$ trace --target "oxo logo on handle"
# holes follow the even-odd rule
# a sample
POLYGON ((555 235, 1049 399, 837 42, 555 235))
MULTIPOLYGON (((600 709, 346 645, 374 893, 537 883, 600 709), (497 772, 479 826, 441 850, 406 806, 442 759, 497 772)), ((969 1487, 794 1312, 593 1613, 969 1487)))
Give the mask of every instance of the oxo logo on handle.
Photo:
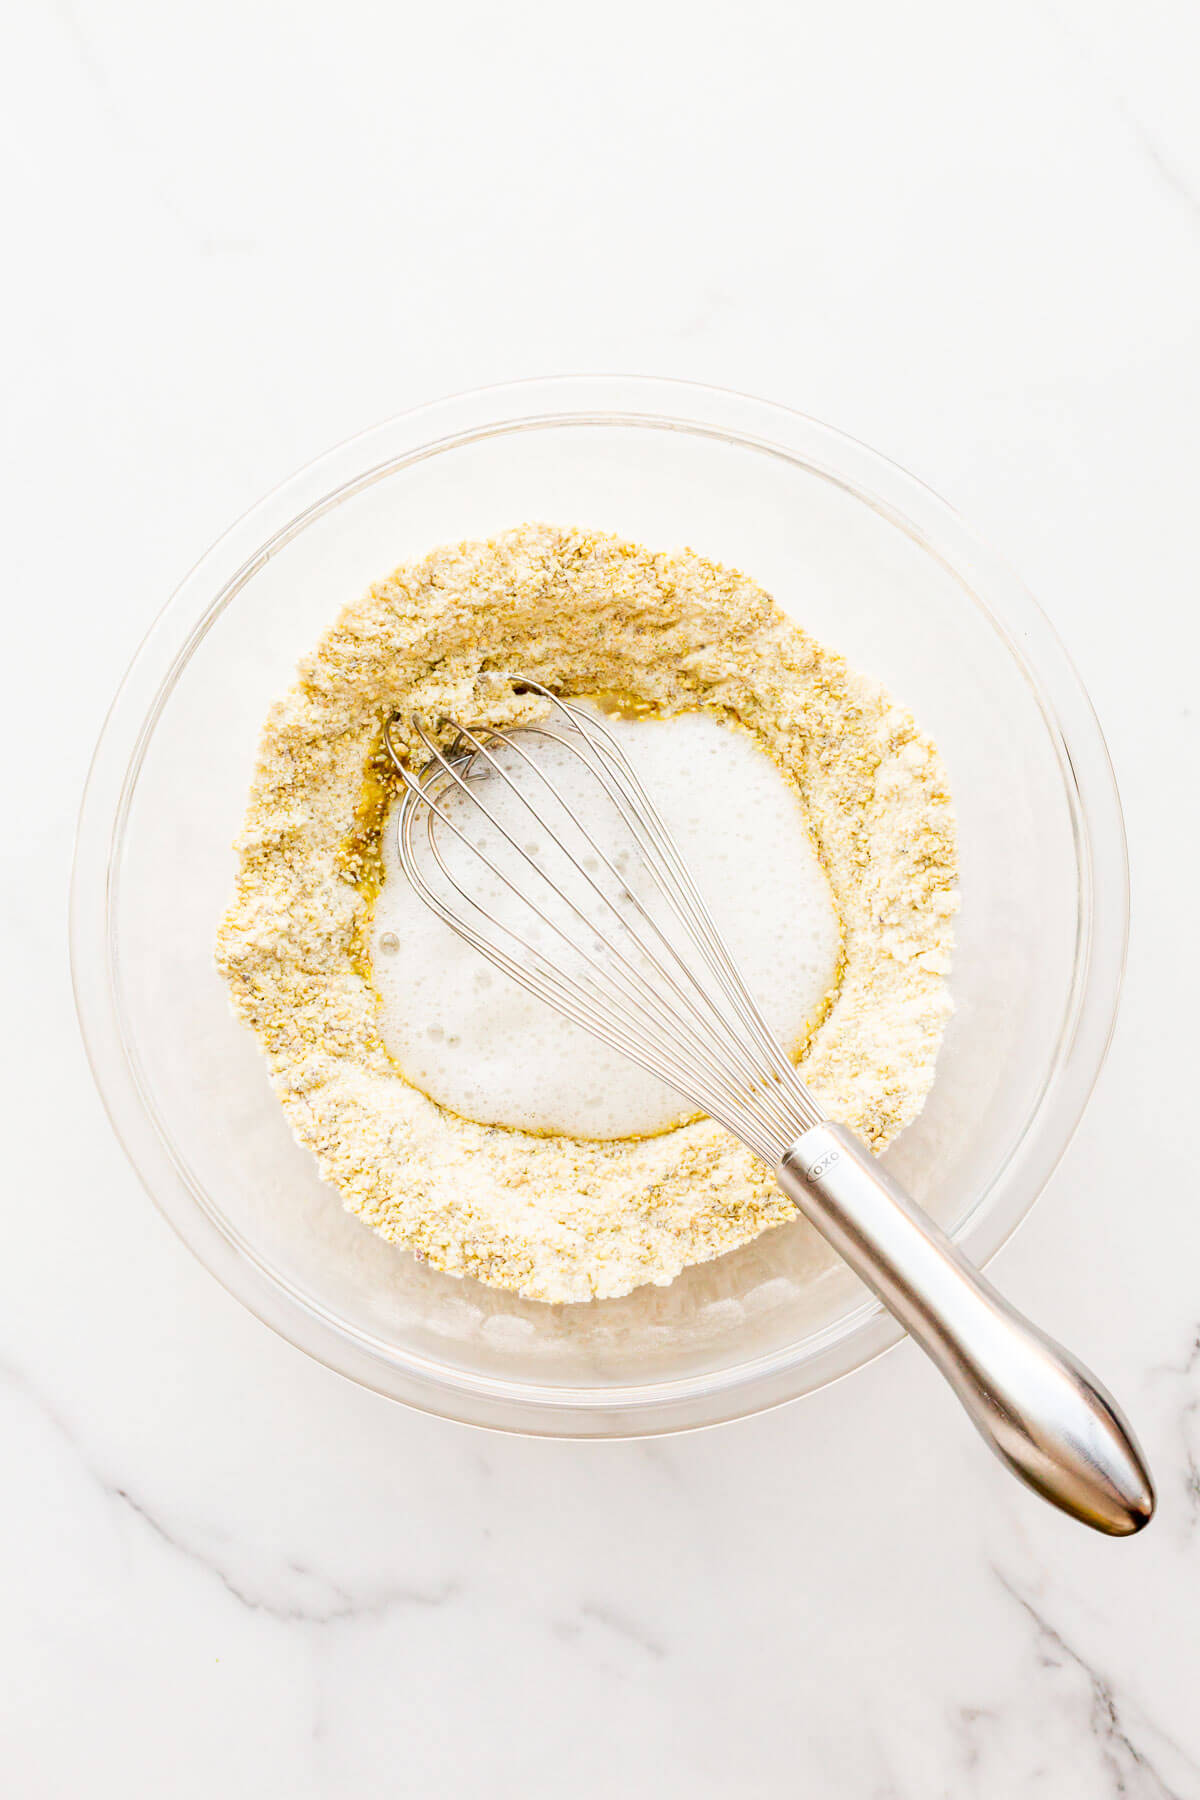
POLYGON ((812 1180, 818 1179, 831 1168, 839 1162, 841 1154, 839 1150, 834 1148, 827 1151, 812 1164, 806 1172, 807 1179, 812 1180))

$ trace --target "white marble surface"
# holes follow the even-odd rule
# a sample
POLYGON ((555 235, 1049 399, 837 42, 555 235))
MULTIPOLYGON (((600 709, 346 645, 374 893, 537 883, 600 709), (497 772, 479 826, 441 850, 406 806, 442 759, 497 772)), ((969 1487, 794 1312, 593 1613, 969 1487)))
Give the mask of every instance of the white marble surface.
POLYGON ((462 5, 15 0, 0 113, 11 202, 4 231, 5 685, 6 1187, 0 1309, 0 1789, 18 1800, 89 1796, 636 1796, 1191 1800, 1200 1794, 1200 1216, 1194 1162, 1197 846, 1196 416, 1200 415, 1200 29, 1190 0, 748 4, 462 5), (64 896, 77 791, 111 691, 144 627, 180 575, 231 517, 306 458, 368 422, 446 391, 523 374, 619 367, 758 390, 838 423, 923 475, 1012 557, 1073 649, 1108 731, 1129 815, 1136 917, 1126 998, 1113 1053, 1081 1132, 1034 1215, 994 1267, 1010 1294, 1100 1368, 1135 1416, 1161 1484, 1160 1517, 1132 1544, 1091 1538, 1004 1479, 910 1346, 800 1406, 695 1438, 597 1447, 497 1439, 405 1412, 314 1366, 239 1309, 181 1248, 129 1172, 93 1094, 75 1032, 64 949, 64 896))

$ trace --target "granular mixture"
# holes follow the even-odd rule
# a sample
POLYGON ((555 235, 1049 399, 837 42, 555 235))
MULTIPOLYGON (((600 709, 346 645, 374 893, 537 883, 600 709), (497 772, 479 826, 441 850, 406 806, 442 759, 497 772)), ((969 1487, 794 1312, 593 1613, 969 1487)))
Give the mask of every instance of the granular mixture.
POLYGON ((441 1268, 554 1303, 620 1295, 728 1251, 795 1215, 765 1167, 717 1124, 702 1118, 655 1137, 609 1141, 531 1134, 474 1122, 441 1107, 404 1079, 383 1042, 367 944, 382 871, 379 835, 391 795, 380 747, 383 722, 394 712, 506 727, 534 720, 545 704, 480 676, 513 669, 566 696, 615 695, 659 717, 697 708, 748 730, 797 790, 841 920, 843 952, 837 983, 797 1065, 824 1108, 879 1150, 920 1112, 950 1007, 946 983, 956 899, 955 831, 944 772, 934 746, 883 690, 789 621, 751 578, 686 551, 657 553, 609 535, 531 523, 487 541, 445 546, 378 583, 345 610, 268 717, 242 835, 237 892, 219 931, 218 959, 238 1011, 259 1037, 288 1120, 346 1204, 377 1231, 441 1268))

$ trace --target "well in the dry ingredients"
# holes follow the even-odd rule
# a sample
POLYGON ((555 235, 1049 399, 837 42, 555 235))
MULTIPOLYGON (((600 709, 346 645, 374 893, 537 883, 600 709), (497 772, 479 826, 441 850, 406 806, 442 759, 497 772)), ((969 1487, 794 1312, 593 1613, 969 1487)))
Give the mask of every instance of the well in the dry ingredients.
MULTIPOLYGON (((405 1077, 445 1106, 470 1119, 520 1130, 608 1140, 654 1134, 695 1116, 696 1108, 654 1075, 550 1007, 456 934, 417 894, 400 866, 394 816, 383 835, 385 878, 374 907, 370 966, 381 997, 380 1033, 405 1077)), ((809 837, 799 796, 750 736, 697 711, 658 720, 610 714, 602 724, 635 769, 679 846, 718 927, 770 1027, 791 1054, 801 1053, 835 986, 840 954, 840 929, 829 885, 809 837)), ((548 835, 576 844, 588 879, 605 878, 597 851, 610 850, 617 870, 642 889, 629 862, 638 856, 636 843, 613 810, 602 806, 589 767, 564 746, 532 735, 524 754, 535 758, 539 776, 511 757, 513 790, 494 778, 480 790, 491 824, 469 801, 461 815, 462 841, 443 831, 438 852, 475 914, 475 902, 521 935, 539 922, 513 898, 527 883, 522 853, 572 892, 564 856, 554 861, 548 835), (500 872, 492 877, 470 846, 481 842, 500 872), (537 830, 526 797, 536 805, 549 830, 537 830), (579 826, 593 834, 590 847, 579 836, 579 826)), ((575 882, 574 894, 597 931, 604 931, 603 903, 575 882)), ((551 957, 562 960, 563 945, 543 927, 540 936, 551 957)), ((567 941, 578 936, 571 914, 558 909, 567 941)), ((583 715, 600 716, 586 701, 577 703, 583 715)), ((446 888, 431 860, 435 889, 446 888)), ((534 898, 544 906, 553 895, 538 891, 534 898)))
POLYGON ((625 703, 615 728, 683 845, 755 991, 822 1105, 879 1150, 921 1110, 949 1007, 946 983, 955 897, 955 829, 937 750, 881 688, 804 634, 750 578, 686 552, 659 554, 607 535, 531 524, 489 541, 448 546, 396 572, 346 609, 268 719, 240 846, 238 889, 219 933, 218 958, 238 1009, 260 1038, 290 1124, 349 1206, 378 1231, 442 1267, 552 1302, 618 1295, 731 1249, 794 1214, 767 1170, 736 1140, 611 1052, 556 1020, 460 945, 404 885, 387 832, 394 799, 380 737, 392 713, 511 727, 538 718, 546 703, 494 676, 515 669, 563 695, 625 703))

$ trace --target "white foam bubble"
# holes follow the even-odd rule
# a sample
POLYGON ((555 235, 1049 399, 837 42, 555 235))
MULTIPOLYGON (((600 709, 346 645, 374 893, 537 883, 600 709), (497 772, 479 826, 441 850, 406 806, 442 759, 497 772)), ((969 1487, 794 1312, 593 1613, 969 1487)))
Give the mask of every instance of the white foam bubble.
MULTIPOLYGON (((604 1139, 660 1132, 696 1110, 687 1100, 539 1000, 456 936, 414 893, 397 862, 393 812, 384 840, 385 880, 375 908, 371 949, 385 1043, 408 1080, 451 1110, 481 1122, 528 1130, 604 1139)), ((677 841, 706 902, 766 1019, 786 1045, 800 1042, 835 974, 841 942, 828 882, 810 846, 798 798, 774 765, 747 736, 704 714, 688 713, 666 721, 606 717, 677 841)), ((572 758, 562 758, 552 769, 567 805, 588 820, 616 864, 619 840, 597 824, 595 790, 588 776, 577 779, 572 758)), ((501 916, 508 901, 496 883, 486 901, 501 916)), ((546 841, 524 822, 522 846, 546 841)), ((540 928, 542 940, 555 948, 553 929, 540 928)))

